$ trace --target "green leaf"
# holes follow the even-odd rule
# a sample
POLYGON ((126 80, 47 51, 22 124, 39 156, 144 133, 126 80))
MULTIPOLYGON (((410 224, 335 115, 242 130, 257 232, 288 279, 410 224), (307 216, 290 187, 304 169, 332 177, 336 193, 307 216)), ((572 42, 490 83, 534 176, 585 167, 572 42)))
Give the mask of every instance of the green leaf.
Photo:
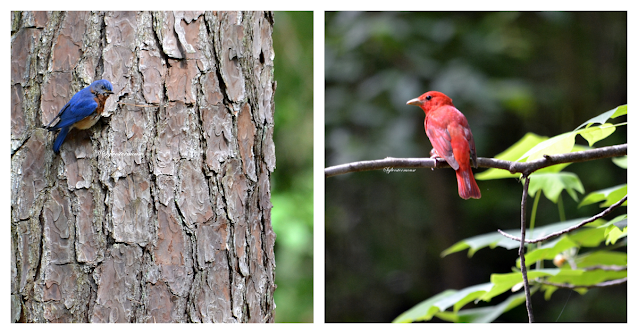
POLYGON ((553 286, 549 285, 545 285, 541 288, 546 291, 545 292, 544 296, 545 300, 549 300, 554 292, 560 288, 553 286))
POLYGON ((596 284, 611 280, 627 277, 627 271, 617 271, 597 270, 587 271, 566 269, 563 271, 562 269, 560 274, 545 279, 549 282, 577 285, 585 285, 587 286, 596 284), (571 272, 577 272, 580 271, 578 275, 571 272))
MULTIPOLYGON (((551 241, 532 251, 526 254, 526 265, 530 266, 535 262, 541 260, 551 260, 560 253, 568 249, 576 247, 595 247, 600 245, 605 238, 605 229, 601 229, 598 227, 585 227, 562 237, 560 239, 551 241)), ((516 261, 516 266, 520 269, 520 257, 516 261)), ((595 225, 602 220, 597 220, 589 224, 595 225)))
POLYGON ((617 240, 618 240, 627 236, 627 230, 626 228, 622 230, 614 226, 609 226, 605 231, 606 241, 606 245, 613 244, 615 244, 617 240))
MULTIPOLYGON (((500 274, 492 274, 490 280, 494 285, 491 290, 483 295, 480 299, 486 301, 490 301, 494 297, 499 295, 506 291, 510 290, 514 286, 523 282, 522 275, 519 271, 514 273, 500 274)), ((528 270, 528 280, 532 281, 534 279, 546 276, 552 276, 559 273, 560 269, 538 269, 536 270, 528 270)))
POLYGON ((472 322, 470 321, 461 321, 461 320, 458 313, 454 312, 439 312, 435 314, 435 316, 445 321, 454 322, 454 323, 467 322, 472 322))
MULTIPOLYGON (((569 284, 578 286, 583 285, 587 285, 585 286, 596 284, 610 280, 626 277, 627 275, 626 271, 613 271, 597 270, 587 271, 580 269, 572 270, 574 269, 562 268, 558 274, 546 278, 545 281, 553 283, 569 284)), ((549 299, 554 291, 556 291, 557 287, 546 285, 542 288, 545 289, 545 298, 549 299)), ((577 288, 573 290, 583 294, 586 292, 588 288, 577 288)))
MULTIPOLYGON (((496 159, 510 161, 516 161, 520 160, 522 156, 541 143, 547 141, 547 137, 537 135, 533 133, 527 133, 522 139, 504 151, 498 154, 494 158, 496 159)), ((508 178, 515 178, 520 177, 520 173, 514 173, 514 174, 502 169, 490 168, 483 172, 475 174, 475 178, 478 180, 486 180, 508 178)), ((544 172, 558 172, 572 163, 565 163, 550 166, 543 169, 544 172)), ((588 146, 576 145, 572 143, 571 152, 583 151, 588 149, 588 146)))
POLYGON ((598 141, 602 140, 602 139, 606 138, 614 132, 616 127, 614 124, 606 123, 599 126, 586 127, 588 128, 577 131, 582 137, 588 141, 590 147, 598 141))
POLYGON ((599 228, 604 228, 605 230, 604 234, 606 238, 606 245, 613 244, 618 240, 627 236, 627 215, 625 214, 616 217, 609 222, 605 224, 600 226, 599 228))
POLYGON ((516 161, 532 161, 540 158, 544 155, 551 155, 571 152, 574 146, 576 134, 579 134, 587 140, 591 146, 596 142, 605 138, 615 131, 616 125, 605 123, 610 117, 613 118, 626 114, 626 105, 611 110, 591 119, 579 126, 576 130, 558 135, 539 143, 527 152, 520 158, 516 161), (598 123, 603 126, 590 127, 593 123, 598 123), (586 125, 586 129, 580 130, 579 129, 586 125))
POLYGON ((599 265, 612 265, 627 266, 627 253, 623 252, 608 251, 604 250, 600 250, 580 255, 575 259, 576 264, 581 268, 589 267, 599 265))
MULTIPOLYGON (((567 236, 563 236, 557 240, 553 240, 530 252, 525 255, 527 265, 530 265, 537 261, 542 260, 552 260, 555 256, 568 249, 579 246, 567 236)), ((516 263, 516 267, 520 268, 520 256, 516 263)))
POLYGON ((477 300, 481 296, 491 289, 493 285, 492 283, 485 283, 466 288, 459 291, 454 294, 447 297, 439 301, 435 304, 442 312, 451 306, 454 305, 453 311, 456 312, 464 306, 471 301, 477 300))
POLYGON ((520 140, 510 147, 504 151, 495 156, 494 158, 503 160, 514 161, 518 160, 523 154, 533 147, 549 138, 545 136, 540 136, 530 132, 524 135, 520 140))
POLYGON ((439 294, 420 303, 396 318, 393 322, 398 323, 403 322, 426 321, 430 320, 432 316, 441 313, 438 311, 443 311, 454 305, 454 314, 465 305, 470 302, 477 299, 491 289, 493 285, 492 283, 485 283, 466 288, 459 291, 453 290, 448 290, 441 294, 439 294))
POLYGON ((530 175, 529 195, 533 197, 538 190, 542 190, 543 194, 550 200, 555 203, 556 203, 561 192, 564 190, 576 201, 578 201, 577 191, 584 194, 584 188, 577 175, 573 173, 568 172, 550 173, 541 172, 530 175))
MULTIPOLYGON (((592 192, 584 198, 578 207, 582 206, 587 205, 605 200, 606 201, 599 206, 601 207, 608 207, 622 199, 627 193, 627 184, 625 184, 592 192)), ((623 207, 627 205, 628 200, 623 203, 623 207)))
POLYGON ((519 293, 511 296, 507 299, 496 306, 492 306, 476 308, 461 311, 457 313, 447 312, 441 312, 434 315, 443 320, 464 323, 489 323, 495 320, 502 314, 522 304, 525 300, 525 293, 519 293))
POLYGON ((626 169, 627 169, 627 165, 628 157, 626 156, 622 156, 624 157, 616 157, 612 158, 612 162, 621 168, 626 169))
MULTIPOLYGON (((580 151, 587 148, 575 144, 575 136, 579 134, 589 141, 590 146, 614 132, 616 125, 605 124, 609 117, 613 118, 627 114, 627 106, 623 105, 613 109, 589 120, 572 132, 565 133, 549 138, 532 133, 528 133, 516 143, 494 157, 496 159, 511 161, 530 161, 538 159, 545 155, 549 155, 580 151), (606 125, 588 129, 593 123, 604 124, 606 125), (587 129, 576 131, 586 125, 587 129)), ((520 177, 520 173, 512 174, 505 170, 490 168, 483 172, 475 174, 476 180, 485 180, 520 177)), ((544 170, 547 172, 558 172, 570 164, 562 164, 548 167, 544 170)))
MULTIPOLYGON (((533 147, 547 139, 547 137, 537 135, 533 133, 527 133, 517 142, 504 151, 498 154, 494 158, 496 159, 510 161, 517 161, 522 155, 533 147)), ((520 173, 513 174, 505 170, 500 169, 490 168, 483 172, 475 174, 475 178, 478 180, 484 180, 508 178, 516 178, 520 173)))
POLYGON ((489 233, 465 239, 455 244, 441 253, 441 257, 444 257, 450 254, 469 248, 468 257, 472 257, 475 252, 482 248, 489 246, 490 248, 494 248, 498 246, 508 249, 512 249, 518 247, 516 241, 504 237, 499 233, 489 233))
POLYGON ((610 117, 612 118, 616 118, 620 116, 628 114, 627 113, 627 105, 625 104, 626 105, 622 105, 616 108, 616 110, 612 116, 610 117))
POLYGON ((588 227, 582 228, 574 232, 570 233, 570 239, 578 244, 582 247, 596 247, 600 245, 605 239, 605 230, 592 227, 603 220, 598 220, 589 224, 588 227))
POLYGON ((575 129, 575 131, 583 127, 584 126, 588 127, 595 123, 602 124, 606 123, 609 118, 616 118, 623 115, 627 115, 627 105, 622 105, 603 113, 585 122, 575 129))
MULTIPOLYGON (((498 232, 493 232, 468 238, 460 241, 442 252, 441 257, 469 248, 468 255, 470 257, 477 251, 485 247, 494 248, 498 246, 508 249, 516 249, 520 246, 520 242, 508 238, 502 235, 498 232)), ((579 218, 563 222, 537 227, 532 232, 530 229, 526 229, 526 239, 533 239, 542 237, 557 231, 559 231, 579 223, 588 218, 579 218)), ((520 235, 520 230, 516 229, 510 229, 503 232, 513 235, 520 235)))
POLYGON ((520 158, 516 161, 531 161, 539 159, 545 155, 551 155, 571 152, 574 146, 576 133, 572 132, 568 132, 553 137, 538 144, 528 151, 520 158))
POLYGON ((456 290, 446 290, 420 303, 403 313, 393 320, 393 323, 407 323, 419 321, 428 321, 432 318, 435 313, 439 312, 439 308, 436 306, 434 304, 443 299, 456 293, 456 290))
MULTIPOLYGON (((556 283, 562 283, 562 281, 566 281, 573 280, 575 276, 576 278, 586 272, 580 269, 572 270, 574 269, 564 268, 560 269, 559 273, 551 277, 549 277, 545 280, 552 282, 552 279, 558 276, 560 278, 554 282, 556 283)), ((546 300, 549 300, 554 291, 558 290, 558 287, 548 285, 544 285, 542 289, 545 289, 545 294, 544 296, 546 300)), ((581 294, 584 294, 586 291, 586 289, 574 289, 581 294)))
POLYGON ((606 228, 611 225, 613 225, 620 229, 624 229, 627 228, 627 214, 623 214, 616 217, 607 223, 604 224, 599 226, 598 228, 606 228))

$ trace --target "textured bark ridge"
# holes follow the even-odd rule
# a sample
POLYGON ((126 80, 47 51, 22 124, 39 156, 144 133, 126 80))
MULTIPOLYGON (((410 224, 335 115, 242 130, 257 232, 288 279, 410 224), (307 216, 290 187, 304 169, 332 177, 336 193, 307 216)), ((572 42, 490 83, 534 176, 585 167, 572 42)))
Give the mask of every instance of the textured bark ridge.
POLYGON ((274 94, 272 33, 273 17, 271 12, 12 12, 11 63, 11 208, 11 316, 13 322, 268 322, 274 321, 274 233, 271 226, 270 175, 276 166, 273 133, 274 94), (105 117, 89 130, 72 130, 57 156, 51 149, 55 134, 42 129, 75 93, 98 78, 111 81, 115 93, 106 101, 105 117))

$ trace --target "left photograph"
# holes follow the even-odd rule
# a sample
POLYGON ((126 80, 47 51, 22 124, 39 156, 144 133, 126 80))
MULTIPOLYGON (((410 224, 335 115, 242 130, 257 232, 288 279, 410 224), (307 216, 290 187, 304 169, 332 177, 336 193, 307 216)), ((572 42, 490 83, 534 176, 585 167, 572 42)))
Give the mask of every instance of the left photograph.
POLYGON ((66 323, 312 322, 313 183, 312 179, 313 123, 313 12, 176 11, 166 12, 50 12, 15 11, 11 15, 11 322, 66 323))

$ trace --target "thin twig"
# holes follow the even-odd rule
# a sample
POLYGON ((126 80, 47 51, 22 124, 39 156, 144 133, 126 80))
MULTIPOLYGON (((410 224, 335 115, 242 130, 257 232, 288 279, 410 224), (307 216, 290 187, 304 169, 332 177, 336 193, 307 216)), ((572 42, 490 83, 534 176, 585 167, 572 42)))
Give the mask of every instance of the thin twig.
MULTIPOLYGON (((526 204, 530 179, 529 175, 537 170, 554 165, 566 163, 580 162, 627 155, 627 144, 611 146, 583 151, 552 155, 544 155, 543 158, 527 162, 516 162, 487 158, 477 158, 477 167, 504 169, 513 174, 521 173, 525 181, 521 205, 521 237, 517 238, 499 230, 498 231, 505 236, 520 242, 519 253, 521 260, 521 268, 526 298, 526 305, 529 322, 533 324, 534 320, 529 283, 525 261, 525 243, 537 243, 562 234, 567 233, 604 216, 626 201, 626 196, 619 202, 593 217, 565 230, 551 234, 543 238, 532 240, 525 240, 526 226, 526 204)), ((441 168, 450 167, 445 160, 432 158, 409 158, 405 159, 391 158, 380 159, 382 160, 361 161, 324 168, 325 178, 346 173, 384 169, 389 167, 396 168, 441 168)), ((591 287, 615 285, 622 283, 623 279, 598 284, 591 287)), ((563 286, 555 285, 561 287, 569 287, 573 288, 579 286, 563 286)), ((545 285, 550 283, 541 282, 545 285)))
MULTIPOLYGON (((536 243, 545 241, 551 238, 565 234, 580 228, 585 225, 605 216, 616 208, 624 203, 627 199, 627 194, 623 198, 603 211, 598 214, 583 221, 575 225, 560 231, 555 232, 543 237, 536 239, 529 240, 525 240, 525 243, 536 243)), ((520 238, 509 234, 499 229, 498 228, 498 232, 507 237, 516 241, 520 241, 520 238)))
POLYGON ((526 298, 526 305, 528 316, 529 322, 532 323, 534 322, 533 310, 532 308, 530 291, 526 267, 525 262, 525 244, 523 240, 525 240, 526 226, 526 209, 527 197, 530 179, 529 180, 529 175, 525 174, 523 176, 525 181, 522 198, 521 207, 521 241, 519 249, 519 255, 521 259, 521 270, 523 279, 524 287, 526 298))
POLYGON ((611 265, 596 265, 588 267, 582 268, 582 270, 587 271, 599 270, 608 271, 623 271, 627 270, 627 266, 611 265))
MULTIPOLYGON (((528 175, 537 170, 557 164, 579 162, 627 155, 627 144, 616 145, 576 152, 552 155, 528 162, 517 162, 481 157, 477 159, 478 167, 487 168, 494 168, 506 170, 513 174, 517 173, 528 174, 528 175)), ((325 168, 325 177, 329 177, 354 172, 377 170, 381 170, 386 167, 403 168, 448 168, 449 164, 444 159, 422 158, 390 158, 355 162, 325 168)))
POLYGON ((627 277, 608 281, 591 285, 577 285, 560 283, 556 283, 545 281, 537 281, 541 284, 555 286, 561 288, 573 289, 582 288, 587 288, 606 287, 623 284, 627 282, 627 277))

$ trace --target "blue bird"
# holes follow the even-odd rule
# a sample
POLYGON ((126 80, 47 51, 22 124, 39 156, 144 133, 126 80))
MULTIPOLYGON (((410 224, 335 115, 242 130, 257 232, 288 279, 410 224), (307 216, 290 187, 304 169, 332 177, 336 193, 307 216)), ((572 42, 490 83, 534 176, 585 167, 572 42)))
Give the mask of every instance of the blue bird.
POLYGON ((61 145, 72 128, 84 130, 89 128, 97 122, 103 113, 106 100, 109 95, 113 94, 113 89, 112 84, 108 81, 103 79, 93 82, 92 84, 76 93, 66 105, 62 108, 58 114, 46 127, 47 130, 52 131, 60 129, 53 146, 54 153, 59 153, 61 145), (55 125, 51 126, 58 118, 60 120, 55 125))

